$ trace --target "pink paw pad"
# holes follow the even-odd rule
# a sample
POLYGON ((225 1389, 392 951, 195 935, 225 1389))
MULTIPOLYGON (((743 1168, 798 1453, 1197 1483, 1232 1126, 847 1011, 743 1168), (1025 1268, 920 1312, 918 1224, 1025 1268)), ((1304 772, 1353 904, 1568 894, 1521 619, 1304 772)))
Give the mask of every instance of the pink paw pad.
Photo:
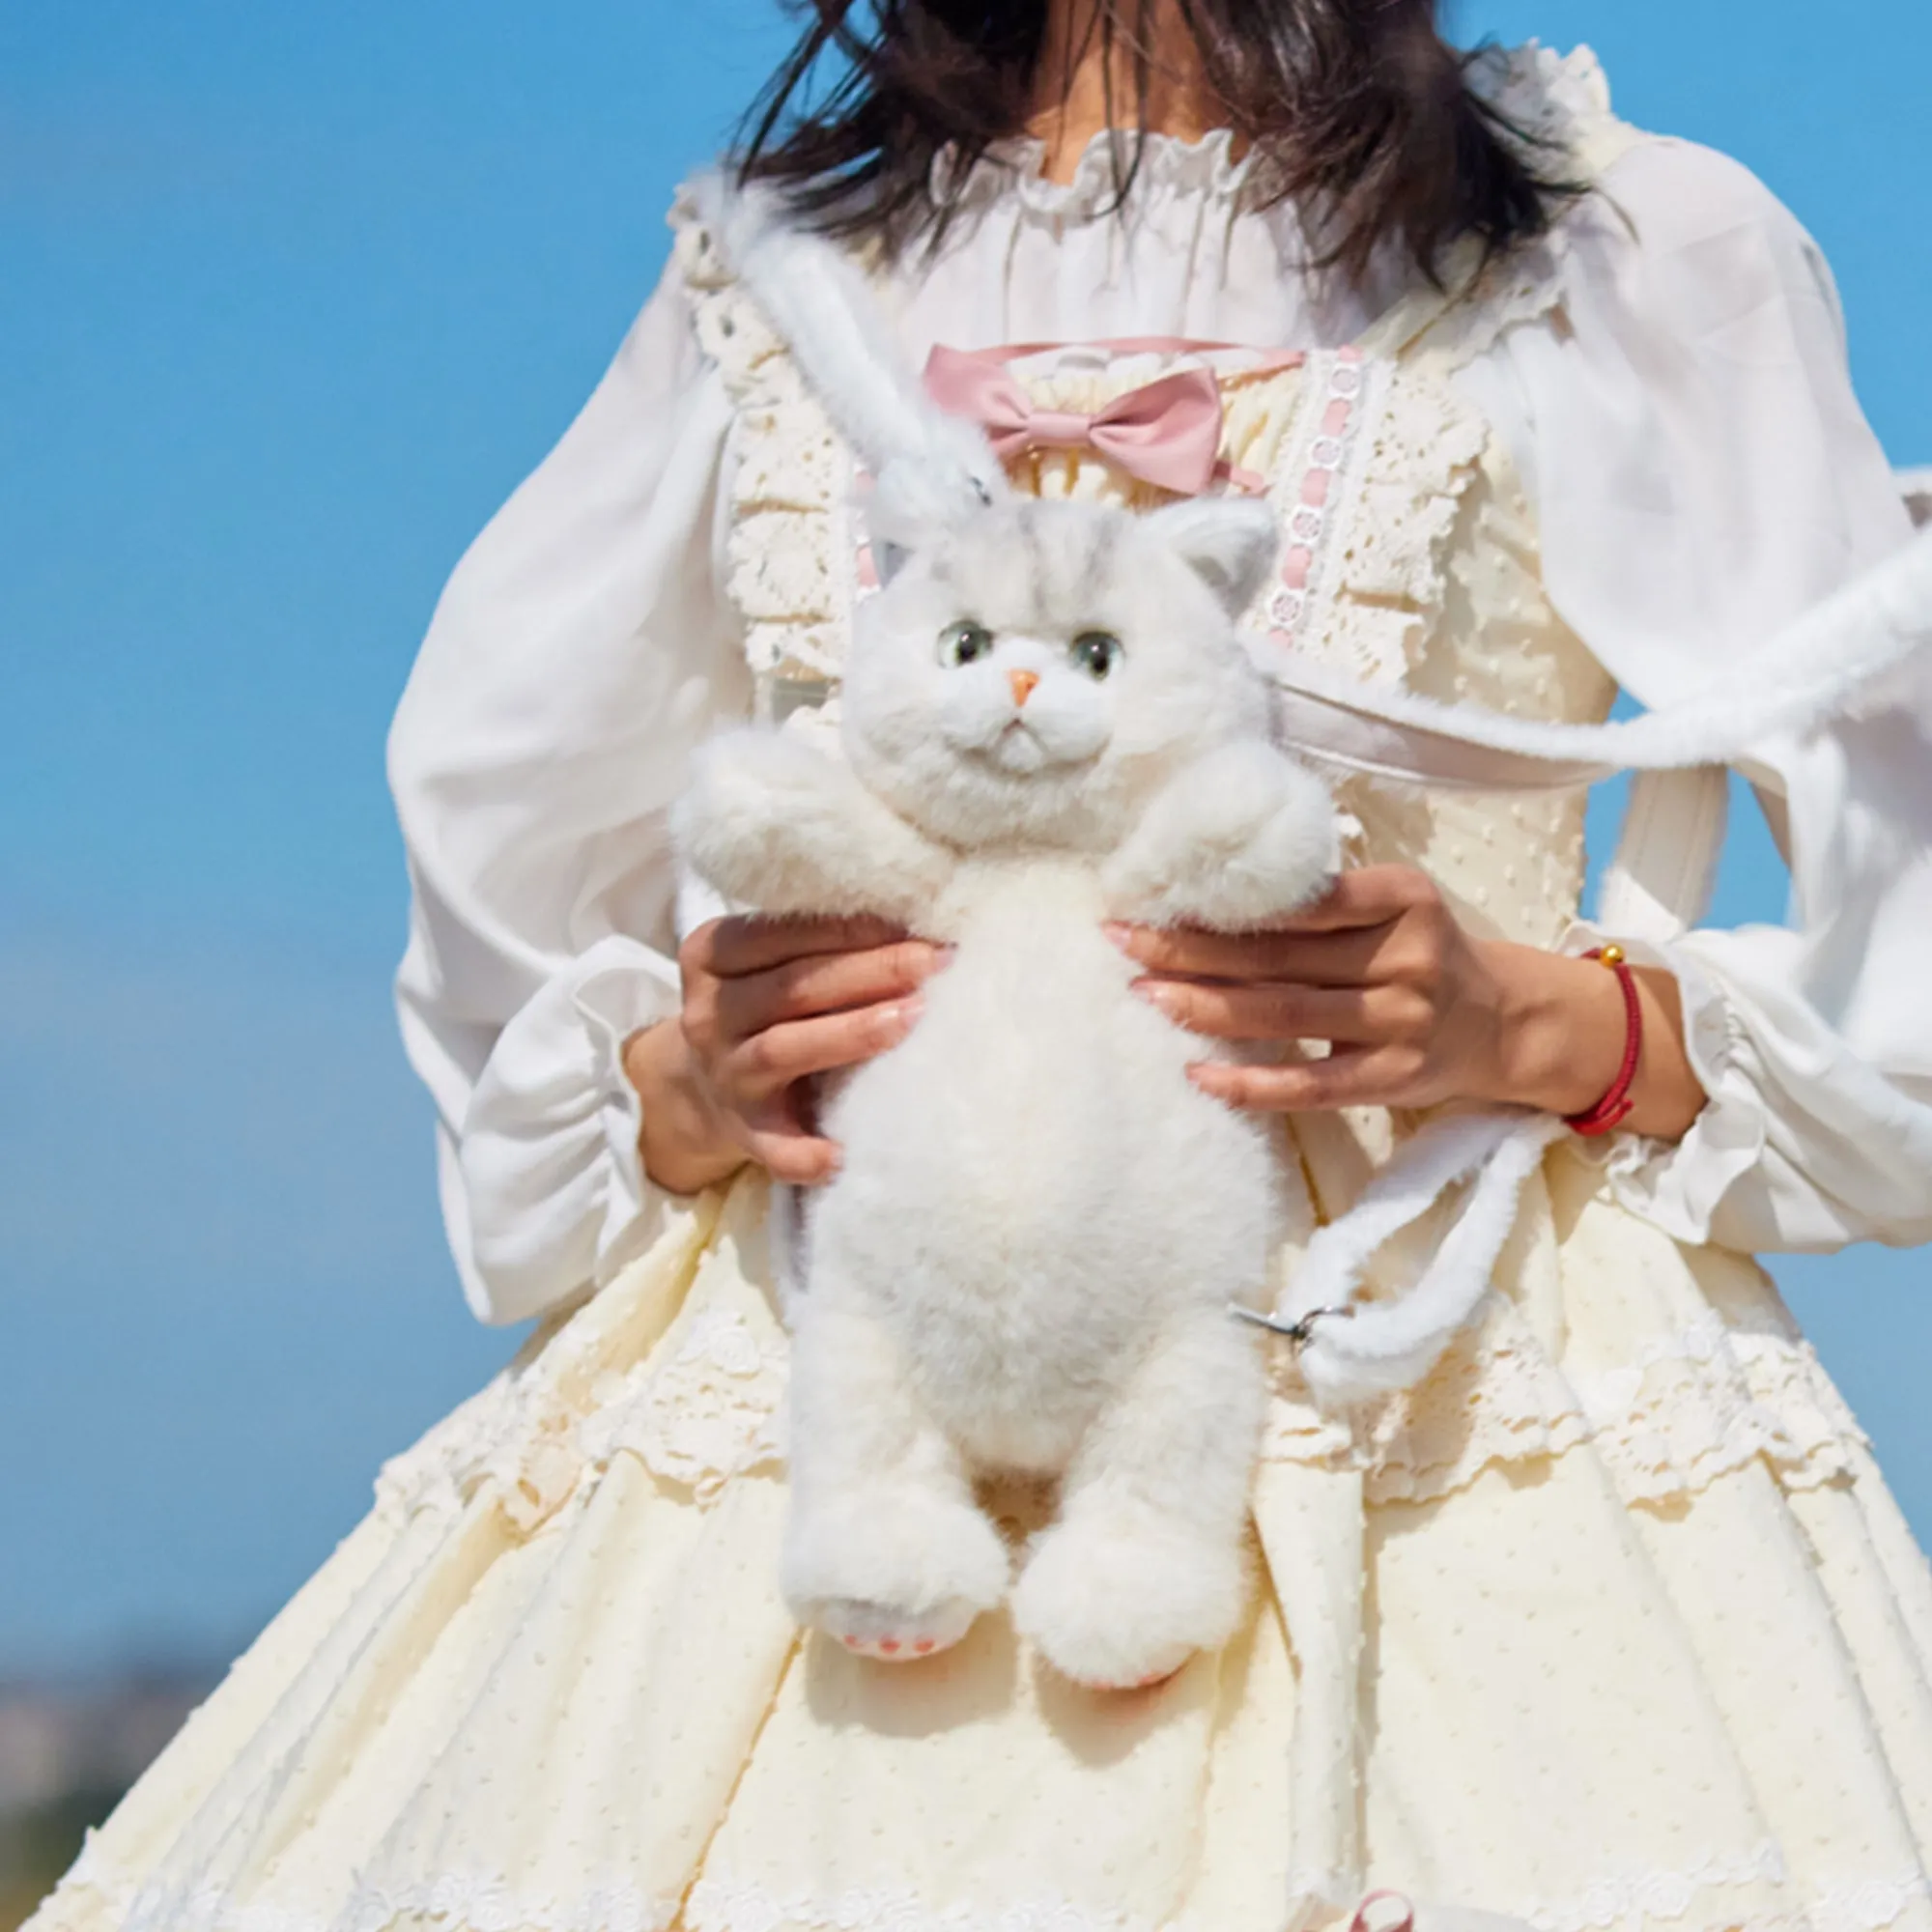
POLYGON ((904 1662, 930 1658, 952 1647, 966 1635, 975 1618, 969 1607, 947 1605, 925 1614, 897 1605, 877 1605, 857 1600, 839 1600, 825 1606, 815 1621, 850 1654, 883 1662, 904 1662))
POLYGON ((907 1662, 917 1658, 926 1658, 952 1647, 932 1637, 923 1637, 913 1640, 891 1637, 866 1638, 852 1634, 841 1634, 838 1639, 850 1654, 880 1662, 907 1662))

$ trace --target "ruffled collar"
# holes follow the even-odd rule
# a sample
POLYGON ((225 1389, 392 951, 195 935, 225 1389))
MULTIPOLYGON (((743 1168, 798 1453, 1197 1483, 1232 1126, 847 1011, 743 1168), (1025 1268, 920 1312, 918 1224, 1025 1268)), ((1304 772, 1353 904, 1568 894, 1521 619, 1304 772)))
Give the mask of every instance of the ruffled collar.
MULTIPOLYGON (((1235 158, 1233 129, 1217 128, 1195 140, 1155 132, 1137 134, 1133 129, 1099 129, 1084 146, 1069 181, 1052 182, 1044 176, 1046 143, 1035 137, 1017 136, 997 141, 972 165, 958 188, 960 207, 979 206, 1009 195, 1031 213, 1061 221, 1088 221, 1114 213, 1119 196, 1119 178, 1134 168, 1125 209, 1130 211, 1153 199, 1198 198, 1236 205, 1253 174, 1254 151, 1235 158)), ((935 186, 942 191, 952 156, 940 156, 935 186)))

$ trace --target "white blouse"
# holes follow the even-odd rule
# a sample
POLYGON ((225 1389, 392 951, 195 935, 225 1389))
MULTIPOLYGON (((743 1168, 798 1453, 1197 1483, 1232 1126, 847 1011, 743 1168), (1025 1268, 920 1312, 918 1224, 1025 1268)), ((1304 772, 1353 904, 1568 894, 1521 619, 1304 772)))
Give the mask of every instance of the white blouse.
MULTIPOLYGON (((720 584, 730 412, 720 376, 696 348, 682 289, 666 278, 578 421, 465 556, 442 599, 393 727, 390 771, 416 888, 412 939, 398 980, 405 1044, 437 1102, 444 1212, 469 1303, 487 1321, 517 1321, 609 1278, 650 1238, 664 1201, 639 1169, 638 1101, 619 1065, 623 1039, 678 1009, 675 885, 665 822, 692 747, 750 705, 749 674, 720 584)), ((1547 579, 1557 608, 1622 686, 1647 704, 1685 695, 1907 537, 1909 523, 1889 467, 1852 394, 1833 282, 1809 237, 1744 167, 1685 142, 1642 138, 1564 218, 1561 315, 1508 329, 1458 378, 1510 449, 1540 515, 1547 579)), ((1895 715, 1773 752, 1769 779, 1783 790, 1800 926, 1694 932, 1664 954, 1685 984, 1692 1052, 1711 1102, 1679 1147, 1627 1143, 1611 1163, 1618 1197, 1677 1238, 1763 1251, 1932 1238, 1932 1008, 1919 987, 1932 919, 1932 758, 1916 724, 1895 715)), ((907 350, 1161 334, 1263 346, 1336 346, 1358 336, 1396 289, 1338 294, 1307 274, 1293 212, 1243 208, 1244 165, 1221 133, 1196 144, 1151 138, 1124 217, 1112 215, 1109 155, 1096 140, 1068 185, 1045 183, 1033 143, 980 164, 941 257, 906 266, 891 292, 907 350)))

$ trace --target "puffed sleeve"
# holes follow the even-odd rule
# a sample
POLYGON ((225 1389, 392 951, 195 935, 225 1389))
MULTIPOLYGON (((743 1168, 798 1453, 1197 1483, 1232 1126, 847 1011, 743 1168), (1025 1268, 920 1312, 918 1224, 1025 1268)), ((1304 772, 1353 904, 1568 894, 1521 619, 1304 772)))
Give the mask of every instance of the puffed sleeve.
MULTIPOLYGON (((1539 511, 1548 585, 1557 608, 1625 689, 1645 705, 1665 705, 1724 674, 1748 677, 1752 655, 1785 623, 1907 541, 1911 528, 1891 471, 1853 395, 1835 290, 1816 247, 1789 213, 1741 165, 1687 143, 1645 138, 1609 168, 1599 194, 1568 222, 1563 307, 1555 325, 1515 327, 1473 378, 1515 449, 1539 511)), ((1750 770, 1793 870, 1790 927, 1690 931, 1652 954, 1676 970, 1686 1000, 1689 1045, 1710 1103, 1678 1146, 1625 1139, 1609 1159, 1620 1198, 1678 1239, 1759 1251, 1829 1250, 1864 1237, 1901 1244, 1932 1239, 1932 1002, 1924 998, 1924 949, 1932 928, 1932 746, 1923 710, 1909 708, 1767 749, 1750 770)))
POLYGON ((719 477, 731 412, 722 380, 695 342, 688 303, 672 270, 646 306, 581 416, 462 559, 440 603, 391 729, 388 765, 414 890, 410 943, 397 980, 404 1043, 438 1110, 441 1204, 468 1300, 484 1321, 519 1321, 600 1282, 647 1240, 667 1203, 640 1169, 639 1101, 619 1064, 625 1038, 678 1009, 673 873, 666 822, 690 750, 722 719, 748 708, 748 680, 716 569, 719 477))

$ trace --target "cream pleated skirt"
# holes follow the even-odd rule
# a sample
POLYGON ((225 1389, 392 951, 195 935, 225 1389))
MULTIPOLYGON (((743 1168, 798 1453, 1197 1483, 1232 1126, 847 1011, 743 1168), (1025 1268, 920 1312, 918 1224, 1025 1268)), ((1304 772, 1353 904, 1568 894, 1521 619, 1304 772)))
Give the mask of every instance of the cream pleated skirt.
MULTIPOLYGON (((751 1178, 676 1214, 655 1246, 596 1297, 543 1330, 509 1371, 383 1472, 375 1509, 261 1638, 90 1844, 31 1932, 1272 1932, 1326 1916, 1357 1883, 1567 1932, 1615 1928, 1932 1932, 1932 1578, 1851 1420, 1759 1269, 1738 1257, 1680 1249, 1609 1205, 1586 1165, 1554 1152, 1487 1322, 1417 1393, 1342 1430, 1299 1405, 1285 1363, 1256 1495, 1257 1592, 1239 1639, 1152 1692, 1090 1694, 1053 1677, 992 1617, 954 1653, 910 1665, 868 1662, 795 1630, 776 1591, 785 1348, 768 1283, 762 1185, 751 1178)), ((1017 1539, 1052 1501, 1018 1491, 990 1500, 1017 1539)))

